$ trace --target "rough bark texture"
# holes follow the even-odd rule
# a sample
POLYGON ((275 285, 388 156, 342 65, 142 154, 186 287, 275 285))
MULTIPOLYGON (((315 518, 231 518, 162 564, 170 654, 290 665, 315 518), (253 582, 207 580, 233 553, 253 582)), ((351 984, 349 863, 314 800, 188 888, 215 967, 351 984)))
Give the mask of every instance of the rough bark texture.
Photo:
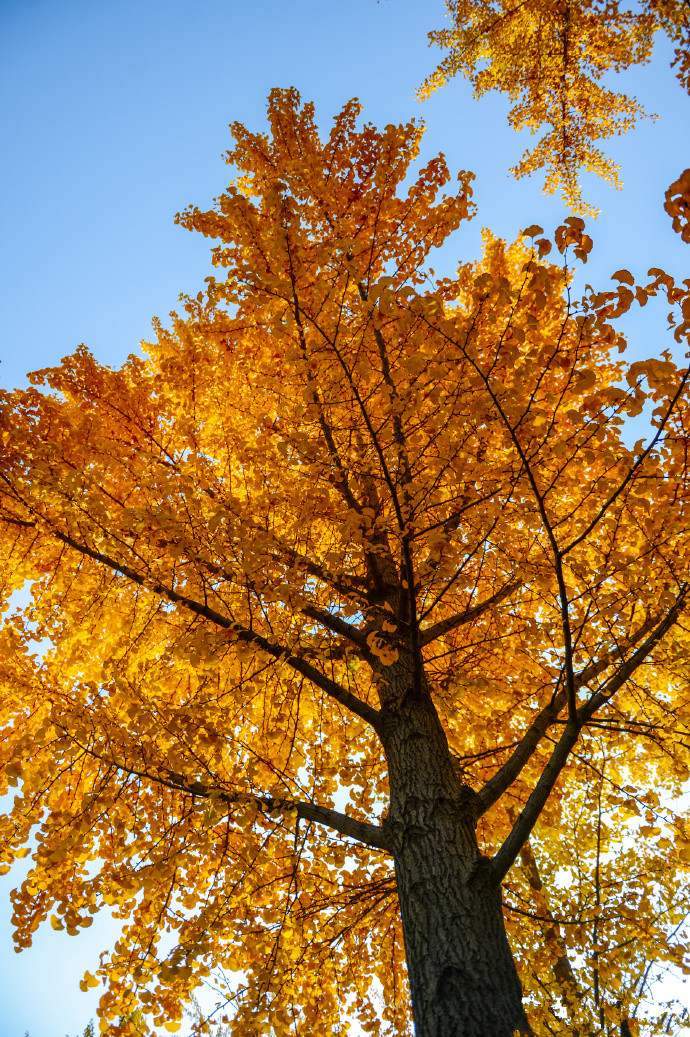
POLYGON ((382 697, 383 739, 389 769, 390 806, 385 828, 393 851, 417 1037, 513 1037, 515 1032, 530 1032, 522 1004, 521 988, 505 932, 499 883, 488 881, 476 840, 473 794, 457 777, 442 726, 426 689, 402 695, 389 686, 382 697))

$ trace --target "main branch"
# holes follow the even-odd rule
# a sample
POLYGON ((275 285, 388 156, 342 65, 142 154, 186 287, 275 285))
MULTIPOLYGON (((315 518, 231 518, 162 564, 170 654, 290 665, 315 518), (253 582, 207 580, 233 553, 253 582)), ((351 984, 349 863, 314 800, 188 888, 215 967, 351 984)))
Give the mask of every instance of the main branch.
POLYGON ((343 836, 357 841, 376 849, 392 852, 384 829, 380 826, 358 820, 338 811, 310 802, 264 796, 241 792, 234 793, 218 788, 212 788, 201 782, 186 782, 184 778, 177 774, 170 774, 171 781, 165 783, 171 787, 195 797, 208 798, 214 795, 230 806, 253 801, 264 812, 295 813, 298 817, 333 829, 343 836))
POLYGON ((440 621, 428 628, 421 631, 420 646, 424 647, 439 637, 464 624, 472 621, 480 616, 492 606, 499 603, 509 596, 512 592, 522 585, 522 580, 515 580, 510 582, 489 598, 482 602, 462 612, 440 621))
POLYGON ((131 767, 103 755, 81 742, 66 727, 56 724, 59 729, 84 752, 90 756, 127 775, 144 779, 196 798, 207 799, 215 796, 229 807, 250 803, 255 804, 262 812, 292 814, 304 819, 333 829, 343 836, 360 842, 373 848, 391 852, 387 837, 382 827, 350 817, 340 812, 312 802, 264 796, 244 791, 229 791, 221 786, 211 786, 199 781, 190 781, 180 774, 170 771, 156 773, 131 767))
POLYGON ((630 658, 622 663, 600 691, 594 693, 585 705, 580 707, 575 718, 569 718, 561 735, 533 791, 505 841, 491 861, 491 875, 497 881, 502 881, 526 842, 540 815, 546 801, 567 761, 583 726, 599 707, 608 702, 613 695, 645 660, 678 618, 688 595, 689 586, 682 587, 674 605, 630 658))
POLYGON ((59 530, 53 529, 53 535, 58 539, 75 550, 125 577, 131 581, 211 622, 215 625, 230 632, 236 639, 255 646, 274 658, 281 661, 305 677, 339 703, 378 730, 379 726, 379 715, 378 711, 329 678, 303 659, 295 655, 285 646, 271 642, 260 634, 245 628, 208 606, 183 595, 154 578, 147 579, 126 565, 118 562, 107 555, 92 549, 59 530))
MULTIPOLYGON (((476 803, 479 817, 486 812, 500 797, 515 780, 534 752, 547 731, 556 721, 567 700, 565 689, 561 688, 540 712, 525 733, 512 755, 500 769, 478 792, 476 803)), ((626 644, 603 654, 600 659, 586 667, 575 677, 576 690, 586 686, 595 679, 649 633, 659 622, 658 617, 649 617, 629 639, 626 644)))

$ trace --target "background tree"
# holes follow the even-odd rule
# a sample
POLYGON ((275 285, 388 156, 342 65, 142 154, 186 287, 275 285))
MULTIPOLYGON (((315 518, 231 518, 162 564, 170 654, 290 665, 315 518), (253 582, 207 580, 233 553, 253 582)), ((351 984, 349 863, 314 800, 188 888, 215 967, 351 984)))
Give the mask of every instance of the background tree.
MULTIPOLYGON (((85 1027, 83 1032, 82 1037, 95 1037, 95 1034, 93 1020, 90 1020, 88 1024, 85 1027)), ((31 1037, 27 1030, 24 1037, 31 1037)))
MULTIPOLYGON (((34 379, 39 388, 3 395, 2 534, 4 596, 30 582, 31 604, 11 611, 2 629, 3 781, 22 787, 1 828, 5 869, 36 839, 33 868, 14 898, 18 948, 44 919, 74 935, 106 903, 124 923, 122 937, 84 986, 107 982, 100 1008, 102 1028, 142 1008, 156 1024, 176 1029, 193 990, 219 964, 233 977, 229 1014, 234 1033, 333 1033, 353 1013, 367 1033, 407 1033, 411 993, 417 1033, 505 1036, 527 1026, 516 968, 504 932, 500 889, 505 879, 509 927, 534 1033, 615 1031, 638 1010, 640 970, 652 959, 688 968, 685 929, 690 832, 673 802, 688 776, 687 624, 688 376, 670 356, 625 365, 616 318, 657 294, 670 304, 674 341, 685 342, 690 328, 690 289, 656 269, 644 287, 621 269, 615 289, 570 302, 568 267, 547 261, 550 244, 534 226, 511 248, 487 235, 483 263, 462 265, 454 279, 432 280, 426 258, 471 212, 469 173, 461 173, 458 193, 438 197, 450 176, 438 157, 402 190, 422 132, 416 126, 356 129, 357 103, 346 105, 324 143, 295 92, 276 92, 269 104, 270 137, 234 125, 236 179, 212 212, 188 211, 182 223, 214 238, 217 275, 147 350, 112 372, 82 349, 34 379), (630 446, 625 422, 643 414, 652 436, 630 446)), ((584 260, 592 243, 575 216, 555 233, 558 250, 584 260)))
POLYGON ((445 0, 452 27, 430 33, 429 39, 448 53, 419 91, 422 98, 445 84, 453 75, 462 74, 472 83, 476 98, 494 89, 506 93, 513 105, 508 117, 512 128, 535 133, 545 127, 543 136, 512 170, 518 178, 545 168, 545 192, 560 190, 567 206, 577 213, 596 213, 582 198, 579 183, 581 170, 593 172, 619 187, 618 166, 596 146, 599 141, 627 131, 646 112, 636 100, 601 83, 607 74, 650 61, 655 33, 661 28, 676 45, 674 64, 681 84, 690 90, 690 7, 686 0, 648 1, 621 8, 620 3, 587 0, 445 0))

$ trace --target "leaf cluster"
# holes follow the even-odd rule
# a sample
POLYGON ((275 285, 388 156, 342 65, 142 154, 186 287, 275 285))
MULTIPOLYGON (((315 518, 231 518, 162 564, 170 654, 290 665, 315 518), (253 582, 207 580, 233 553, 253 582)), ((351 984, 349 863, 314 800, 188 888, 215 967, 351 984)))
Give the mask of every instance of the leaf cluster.
POLYGON ((596 211, 583 200, 579 183, 581 171, 590 171, 619 187, 618 166, 597 146, 598 142, 627 131, 638 120, 649 116, 635 99, 608 87, 610 74, 650 61, 655 33, 661 29, 676 46, 674 65, 678 66, 677 77, 685 88, 689 87, 690 53, 690 12, 684 0, 646 0, 628 7, 609 0, 445 0, 451 27, 429 33, 430 42, 448 53, 418 91, 423 99, 458 73, 470 80, 477 98, 494 89, 505 93, 511 102, 509 117, 511 128, 544 134, 511 171, 519 178, 545 169, 545 193, 560 190, 565 204, 576 213, 596 215, 596 211))

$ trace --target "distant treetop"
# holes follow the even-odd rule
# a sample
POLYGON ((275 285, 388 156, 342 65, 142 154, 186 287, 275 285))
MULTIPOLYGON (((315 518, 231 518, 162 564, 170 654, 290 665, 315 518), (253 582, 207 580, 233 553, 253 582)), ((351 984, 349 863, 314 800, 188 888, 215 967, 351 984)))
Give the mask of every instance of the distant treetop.
POLYGON ((596 215, 596 211, 582 199, 579 181, 581 170, 593 172, 619 188, 618 166, 596 146, 597 142, 625 132, 639 119, 649 115, 635 99, 602 84, 605 73, 624 70, 651 60, 655 32, 661 28, 676 46, 674 63, 681 85, 690 90, 690 5, 682 0, 646 0, 628 9, 611 0, 445 0, 452 27, 429 33, 430 41, 448 51, 444 59, 422 85, 418 95, 424 99, 458 73, 468 77, 478 98, 492 89, 506 93, 512 104, 508 120, 515 130, 529 129, 534 135, 544 128, 543 135, 511 171, 519 178, 545 168, 545 193, 560 190, 564 201, 573 212, 596 215))

